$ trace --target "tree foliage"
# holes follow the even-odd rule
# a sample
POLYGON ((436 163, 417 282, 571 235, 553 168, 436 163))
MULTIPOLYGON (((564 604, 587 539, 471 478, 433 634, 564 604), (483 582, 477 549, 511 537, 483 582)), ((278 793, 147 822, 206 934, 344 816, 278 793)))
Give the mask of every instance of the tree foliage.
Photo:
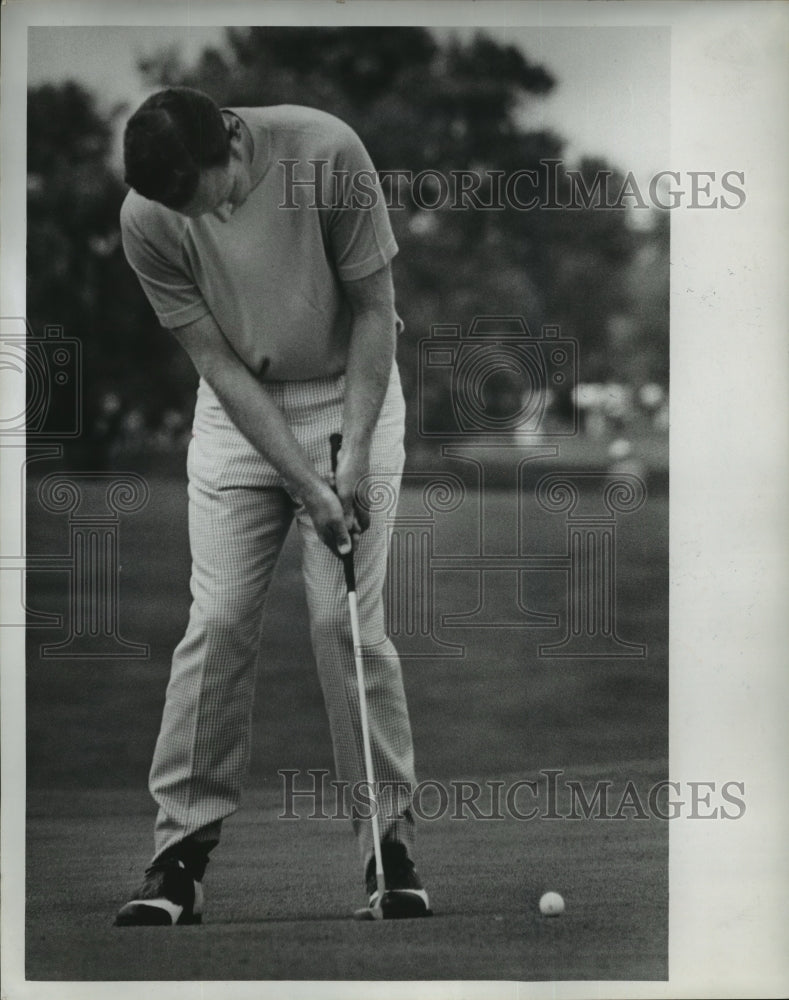
POLYGON ((63 327, 65 335, 81 341, 83 369, 81 406, 84 432, 80 440, 69 444, 71 463, 101 464, 125 413, 136 408, 152 427, 166 408, 188 405, 189 390, 194 381, 175 344, 159 327, 124 257, 120 241, 118 216, 127 189, 109 163, 115 122, 98 112, 95 97, 73 81, 59 86, 45 85, 28 91, 27 300, 27 319, 36 333, 48 324, 63 327))
MULTIPOLYGON (((542 199, 550 196, 551 171, 560 192, 568 191, 561 137, 528 126, 530 108, 555 86, 553 75, 520 51, 479 34, 468 42, 440 38, 423 28, 227 28, 225 49, 206 49, 193 65, 184 64, 175 50, 165 50, 139 66, 149 85, 188 84, 204 90, 225 107, 293 103, 318 107, 341 117, 360 133, 379 171, 476 172, 480 177, 534 170, 542 199)), ((522 315, 534 331, 543 323, 560 324, 563 335, 579 339, 581 376, 589 380, 667 378, 667 219, 650 233, 628 227, 625 211, 611 209, 491 210, 446 206, 433 210, 406 195, 403 209, 392 209, 391 218, 401 251, 394 264, 399 311, 407 323, 399 354, 407 391, 413 390, 419 342, 435 323, 458 323, 467 328, 476 315, 522 315)), ((62 322, 85 339, 93 370, 90 393, 112 390, 143 407, 152 422, 165 406, 184 406, 193 382, 169 337, 159 330, 119 248, 117 214, 125 189, 108 165, 114 123, 98 114, 93 97, 75 85, 32 89, 29 100, 29 312, 32 322, 62 322)), ((604 161, 586 160, 578 169, 590 182, 605 169, 620 186, 623 177, 604 161)))

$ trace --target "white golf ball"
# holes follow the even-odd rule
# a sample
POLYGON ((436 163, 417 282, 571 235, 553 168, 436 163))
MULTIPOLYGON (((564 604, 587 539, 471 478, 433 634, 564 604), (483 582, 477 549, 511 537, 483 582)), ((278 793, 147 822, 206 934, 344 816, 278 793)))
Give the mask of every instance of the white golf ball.
POLYGON ((546 893, 540 898, 539 907, 541 913, 546 916, 558 916, 563 913, 565 906, 564 900, 560 894, 556 892, 551 891, 546 893))

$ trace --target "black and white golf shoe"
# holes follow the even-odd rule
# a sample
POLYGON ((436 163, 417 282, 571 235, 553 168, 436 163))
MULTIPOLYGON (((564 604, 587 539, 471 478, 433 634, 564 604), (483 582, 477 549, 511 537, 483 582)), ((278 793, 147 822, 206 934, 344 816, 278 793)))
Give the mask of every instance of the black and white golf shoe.
POLYGON ((144 880, 129 900, 119 911, 114 922, 115 926, 172 926, 178 924, 198 924, 202 923, 203 887, 183 861, 174 857, 157 860, 146 870, 144 880))
MULTIPOLYGON (((386 889, 380 902, 376 881, 375 858, 371 858, 366 868, 365 879, 368 896, 368 910, 372 913, 378 910, 382 919, 403 919, 432 916, 428 896, 403 843, 385 840, 381 845, 382 856, 386 889)), ((363 910, 356 917, 363 919, 363 910)))

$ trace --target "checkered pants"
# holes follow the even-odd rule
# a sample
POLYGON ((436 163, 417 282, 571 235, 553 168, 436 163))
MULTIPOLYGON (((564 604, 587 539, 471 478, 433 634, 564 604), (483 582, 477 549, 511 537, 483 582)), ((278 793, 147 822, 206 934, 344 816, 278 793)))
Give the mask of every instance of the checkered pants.
MULTIPOLYGON (((161 727, 150 775, 150 790, 159 807, 155 830, 155 858, 190 835, 199 840, 218 840, 223 819, 236 811, 249 761, 251 719, 260 629, 266 594, 282 546, 294 516, 299 529, 312 643, 329 720, 338 779, 354 784, 365 780, 356 674, 341 561, 320 541, 304 508, 294 505, 275 469, 261 457, 230 421, 210 388, 201 381, 188 460, 192 603, 186 635, 175 650, 161 727)), ((386 514, 372 514, 372 524, 360 539, 355 557, 372 751, 376 780, 415 785, 410 727, 399 661, 385 633, 382 595, 388 548, 386 514)), ((307 381, 266 384, 320 475, 330 474, 329 434, 341 430, 344 376, 307 381)), ((371 469, 398 490, 403 463, 404 404, 396 365, 372 442, 371 469)), ((403 791, 384 817, 381 832, 411 845, 413 834, 409 792, 403 791)), ((363 862, 372 855, 370 822, 353 820, 363 862)))

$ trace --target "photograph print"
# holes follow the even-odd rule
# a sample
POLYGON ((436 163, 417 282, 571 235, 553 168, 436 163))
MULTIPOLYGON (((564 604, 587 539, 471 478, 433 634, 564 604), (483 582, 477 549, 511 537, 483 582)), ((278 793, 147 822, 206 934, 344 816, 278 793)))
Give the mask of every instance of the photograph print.
POLYGON ((719 821, 743 815, 744 788, 734 780, 699 789, 669 780, 669 240, 674 213, 709 203, 735 211, 747 196, 737 164, 702 177, 669 169, 669 27, 55 25, 27 29, 26 313, 2 318, 3 353, 26 360, 23 419, 4 421, 2 445, 27 447, 21 478, 25 603, 3 608, 4 625, 26 624, 26 979, 33 981, 668 981, 669 828, 673 818, 715 811, 719 821))

